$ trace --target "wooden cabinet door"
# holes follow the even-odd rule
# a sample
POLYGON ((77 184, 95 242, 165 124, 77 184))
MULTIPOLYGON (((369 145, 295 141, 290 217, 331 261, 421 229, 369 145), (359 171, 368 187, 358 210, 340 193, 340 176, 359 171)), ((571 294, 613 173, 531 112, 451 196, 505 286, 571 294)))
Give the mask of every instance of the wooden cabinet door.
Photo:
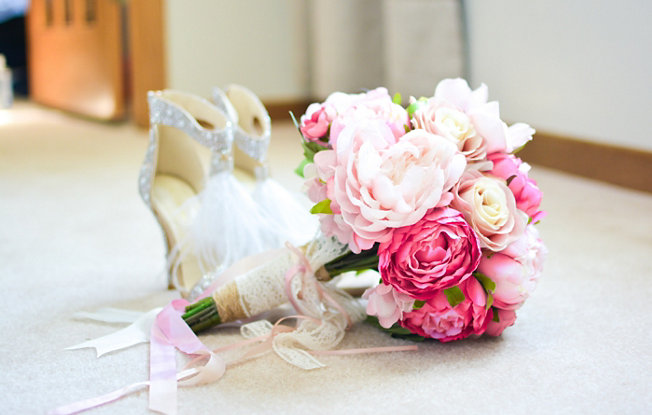
POLYGON ((124 27, 122 2, 117 0, 32 0, 27 18, 28 66, 31 98, 36 102, 100 119, 110 120, 122 118, 125 114, 125 98, 124 27))

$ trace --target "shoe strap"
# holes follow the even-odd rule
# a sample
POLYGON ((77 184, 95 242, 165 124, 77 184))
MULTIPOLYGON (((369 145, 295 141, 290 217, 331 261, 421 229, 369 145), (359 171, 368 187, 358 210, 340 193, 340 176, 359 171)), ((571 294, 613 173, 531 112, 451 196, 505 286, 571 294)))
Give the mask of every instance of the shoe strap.
POLYGON ((267 153, 270 141, 270 135, 269 131, 265 132, 261 137, 252 136, 248 134, 240 127, 236 127, 233 132, 235 143, 239 149, 253 159, 261 163, 265 161, 267 157, 267 153))
MULTIPOLYGON (((270 141, 271 132, 267 128, 261 136, 252 136, 239 126, 239 116, 235 108, 228 98, 225 92, 218 87, 214 87, 212 91, 212 99, 215 105, 225 113, 232 123, 234 127, 234 136, 235 144, 247 155, 260 163, 264 163, 267 157, 267 153, 270 141)), ((262 107, 264 115, 267 119, 266 125, 269 125, 269 115, 253 92, 249 91, 254 100, 258 102, 258 106, 262 107)), ((255 173, 258 177, 258 172, 255 173)))
MULTIPOLYGON (((201 126, 194 117, 180 106, 150 91, 148 94, 148 100, 150 112, 150 125, 156 124, 170 126, 178 129, 184 132, 191 137, 201 145, 211 149, 214 153, 223 154, 230 154, 232 150, 233 138, 232 125, 226 116, 227 122, 226 128, 209 130, 201 126)), ((208 107, 213 105, 202 99, 208 107)))

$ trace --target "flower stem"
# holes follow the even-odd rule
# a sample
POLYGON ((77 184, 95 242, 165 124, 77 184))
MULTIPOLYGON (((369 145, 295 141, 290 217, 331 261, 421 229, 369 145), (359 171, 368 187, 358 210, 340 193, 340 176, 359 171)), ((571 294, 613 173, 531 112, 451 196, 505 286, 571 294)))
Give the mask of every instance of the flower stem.
POLYGON ((352 252, 349 252, 331 261, 324 266, 332 278, 340 274, 351 271, 359 271, 369 269, 378 269, 378 258, 377 254, 378 246, 377 244, 370 249, 356 254, 352 252))
POLYGON ((214 300, 212 297, 208 297, 186 307, 186 313, 182 315, 183 319, 190 328, 196 333, 221 323, 221 319, 214 300))
MULTIPOLYGON (((361 271, 369 269, 378 269, 378 255, 377 257, 378 243, 371 249, 356 254, 349 252, 327 263, 324 267, 331 278, 343 273, 351 271, 361 271)), ((198 333, 211 327, 222 323, 215 301, 212 297, 208 297, 186 307, 185 312, 182 317, 183 319, 194 332, 198 333)))

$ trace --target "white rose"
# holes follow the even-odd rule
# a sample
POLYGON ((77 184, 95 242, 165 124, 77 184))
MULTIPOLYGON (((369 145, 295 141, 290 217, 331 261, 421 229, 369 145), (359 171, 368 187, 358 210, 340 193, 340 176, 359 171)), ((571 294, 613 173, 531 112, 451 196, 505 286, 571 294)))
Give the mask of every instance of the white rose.
POLYGON ((514 196, 511 191, 502 180, 490 176, 486 176, 475 170, 468 170, 464 175, 456 187, 452 207, 460 211, 476 233, 480 241, 481 247, 490 249, 495 252, 501 251, 523 235, 528 219, 527 214, 517 209, 514 196))
POLYGON ((438 134, 450 140, 457 145, 466 139, 475 135, 475 130, 468 116, 462 112, 451 108, 444 107, 436 109, 434 124, 438 134))
POLYGON ((483 138, 477 133, 472 119, 464 112, 454 108, 447 104, 435 99, 430 99, 425 106, 421 107, 414 113, 412 121, 415 128, 424 130, 443 137, 457 146, 458 150, 465 156, 468 161, 477 161, 486 158, 486 147, 483 138))

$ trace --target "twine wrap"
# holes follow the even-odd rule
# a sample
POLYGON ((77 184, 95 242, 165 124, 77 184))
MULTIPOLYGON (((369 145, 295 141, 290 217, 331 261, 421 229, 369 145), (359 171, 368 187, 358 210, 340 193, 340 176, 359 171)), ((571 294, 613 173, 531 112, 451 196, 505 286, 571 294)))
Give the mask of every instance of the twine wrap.
POLYGON ((240 301, 241 299, 235 280, 224 285, 213 294, 213 298, 221 320, 223 322, 229 322, 250 317, 245 312, 240 301))

